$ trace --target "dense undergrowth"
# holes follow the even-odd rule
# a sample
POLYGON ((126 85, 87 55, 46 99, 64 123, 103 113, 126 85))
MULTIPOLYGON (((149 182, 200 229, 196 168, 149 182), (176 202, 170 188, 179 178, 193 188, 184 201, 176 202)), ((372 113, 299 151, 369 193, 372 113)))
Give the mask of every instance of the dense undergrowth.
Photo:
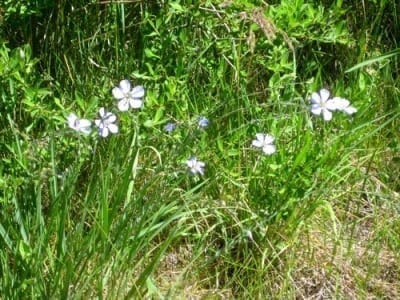
POLYGON ((0 297, 6 299, 43 298, 261 298, 400 298, 400 145, 399 16, 400 4, 393 0, 367 1, 174 1, 6 1, 0 7, 0 268, 0 297), (310 113, 311 95, 322 88, 328 89, 332 95, 349 99, 358 112, 350 116, 336 111, 330 122, 310 113), (94 128, 88 136, 73 130, 66 123, 70 112, 94 122, 101 107, 116 114, 119 131, 103 139, 94 128), (124 78, 145 88, 143 107, 120 113, 112 91, 124 78), (257 133, 268 133, 274 137, 275 154, 267 155, 251 145, 257 133), (191 174, 185 163, 192 156, 205 163, 204 174, 191 174), (198 126, 200 117, 208 118, 207 126, 198 126), (164 127, 171 121, 175 126, 171 132, 164 127))

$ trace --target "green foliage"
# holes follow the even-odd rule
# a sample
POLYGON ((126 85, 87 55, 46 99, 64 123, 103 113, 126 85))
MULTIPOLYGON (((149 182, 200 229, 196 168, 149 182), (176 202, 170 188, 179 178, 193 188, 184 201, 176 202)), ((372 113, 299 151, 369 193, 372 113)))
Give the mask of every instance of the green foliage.
MULTIPOLYGON (((227 298, 280 298, 313 297, 312 290, 300 285, 306 271, 320 255, 329 286, 326 297, 351 298, 351 293, 343 287, 337 257, 341 248, 349 258, 359 245, 356 227, 365 219, 374 220, 378 235, 367 241, 377 260, 387 251, 399 253, 399 226, 390 227, 379 218, 397 218, 399 211, 399 135, 400 95, 396 36, 399 32, 397 1, 302 1, 298 0, 266 1, 59 1, 6 1, 0 12, 0 131, 0 247, 0 294, 7 298, 172 298, 183 295, 191 285, 193 295, 209 290, 204 297, 213 297, 220 292, 227 298), (101 106, 118 115, 119 134, 103 139, 94 132, 89 136, 80 135, 67 127, 65 119, 70 112, 94 121, 101 106), (310 94, 324 86, 334 94, 348 99, 359 110, 353 118, 336 112, 332 121, 327 122, 309 113, 310 94), (146 95, 143 109, 120 113, 110 91, 123 79, 145 86, 146 95), (255 133, 272 133, 278 151, 269 157, 251 146, 255 133), (206 163, 205 176, 190 176, 184 163, 192 154, 206 163), (319 246, 312 232, 324 229, 329 223, 329 245, 319 246), (198 128, 199 115, 210 119, 209 127, 198 128), (172 120, 177 128, 168 134, 162 127, 172 120), (365 205, 373 211, 363 212, 365 205)), ((391 295, 366 284, 377 264, 369 264, 352 284, 356 295, 391 295)), ((350 259, 347 266, 358 270, 364 262, 350 259)))
POLYGON ((18 17, 25 18, 34 15, 40 15, 40 11, 44 8, 51 6, 51 1, 31 1, 23 0, 19 1, 5 0, 3 8, 6 21, 10 19, 18 17))

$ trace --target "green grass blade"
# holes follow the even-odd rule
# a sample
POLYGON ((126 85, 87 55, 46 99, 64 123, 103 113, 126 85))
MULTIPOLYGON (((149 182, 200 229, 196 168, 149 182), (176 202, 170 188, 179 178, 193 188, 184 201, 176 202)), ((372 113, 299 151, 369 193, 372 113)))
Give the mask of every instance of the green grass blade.
POLYGON ((400 48, 393 50, 377 57, 376 57, 369 59, 357 64, 354 66, 346 70, 345 73, 349 73, 367 66, 381 61, 392 57, 400 54, 400 48))

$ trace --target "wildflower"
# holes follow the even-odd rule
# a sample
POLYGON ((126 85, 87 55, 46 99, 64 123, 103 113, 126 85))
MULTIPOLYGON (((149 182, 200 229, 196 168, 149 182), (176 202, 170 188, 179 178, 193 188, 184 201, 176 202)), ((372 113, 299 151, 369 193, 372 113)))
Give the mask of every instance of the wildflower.
POLYGON ((332 111, 336 110, 336 106, 335 102, 330 99, 329 98, 330 95, 329 91, 325 89, 321 89, 318 93, 314 92, 311 96, 311 112, 316 115, 321 115, 321 112, 325 121, 330 121, 332 118, 332 111))
POLYGON ((89 134, 91 131, 91 123, 89 120, 85 119, 79 119, 74 113, 70 113, 67 118, 68 124, 69 127, 79 132, 81 132, 85 134, 89 134))
POLYGON ((112 124, 116 121, 116 115, 110 112, 105 111, 105 110, 102 106, 99 111, 100 119, 96 119, 95 122, 96 125, 99 129, 99 134, 104 138, 108 136, 110 132, 114 134, 118 132, 118 127, 116 124, 112 124))
POLYGON ((266 155, 270 155, 276 152, 276 146, 272 143, 274 143, 274 138, 273 136, 269 134, 257 133, 256 135, 256 139, 252 141, 252 146, 262 149, 262 150, 266 155))
POLYGON ((176 127, 176 124, 171 122, 167 123, 164 127, 164 130, 169 133, 173 131, 176 127))
POLYGON ((209 124, 209 119, 203 116, 202 115, 199 119, 198 123, 198 127, 203 128, 207 127, 209 124))
POLYGON ((334 97, 332 100, 334 103, 336 110, 344 112, 349 115, 351 115, 357 112, 357 109, 354 107, 350 105, 350 101, 346 99, 339 97, 334 97))
POLYGON ((131 83, 127 80, 122 80, 119 85, 119 87, 114 87, 112 91, 113 97, 119 100, 117 106, 120 111, 127 111, 129 107, 136 108, 140 108, 143 103, 142 97, 143 98, 145 92, 143 86, 137 86, 131 89, 131 83))
POLYGON ((189 168, 190 172, 194 175, 198 173, 202 175, 204 175, 204 171, 205 163, 200 161, 198 161, 196 157, 190 157, 186 162, 186 163, 189 168))

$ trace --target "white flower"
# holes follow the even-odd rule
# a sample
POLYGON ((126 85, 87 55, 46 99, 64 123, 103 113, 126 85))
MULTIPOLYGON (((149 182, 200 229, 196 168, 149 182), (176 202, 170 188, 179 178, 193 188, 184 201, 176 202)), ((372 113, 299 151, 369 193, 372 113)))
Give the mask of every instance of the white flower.
POLYGON ((330 94, 329 91, 325 89, 321 89, 318 93, 314 92, 311 96, 311 112, 316 115, 323 115, 323 119, 326 121, 330 121, 332 118, 332 111, 336 110, 336 103, 331 100, 333 99, 329 99, 330 94))
POLYGON ((67 118, 68 124, 69 127, 79 132, 81 132, 85 134, 89 134, 91 131, 91 123, 89 120, 85 119, 79 119, 74 113, 70 113, 67 118))
POLYGON ((205 163, 200 161, 198 161, 196 157, 190 157, 186 162, 187 165, 191 173, 194 175, 198 173, 202 175, 204 175, 204 171, 205 163))
POLYGON ((100 119, 96 119, 95 122, 96 125, 99 129, 99 134, 104 138, 108 136, 110 132, 114 134, 118 132, 118 127, 116 124, 112 124, 117 120, 116 115, 110 112, 106 112, 104 108, 102 106, 99 111, 100 119))
POLYGON ((344 112, 349 115, 351 115, 357 112, 357 109, 354 107, 350 105, 350 101, 346 99, 339 97, 335 97, 331 100, 334 104, 336 110, 344 112))
POLYGON ((119 87, 114 87, 112 91, 113 96, 118 100, 118 109, 121 111, 127 111, 129 107, 136 108, 140 108, 143 103, 142 97, 143 99, 145 92, 143 86, 136 86, 131 91, 131 83, 127 80, 122 80, 119 85, 119 87))
POLYGON ((198 123, 198 127, 204 128, 208 126, 209 124, 209 119, 203 116, 202 115, 199 119, 198 123))
POLYGON ((276 152, 276 146, 272 143, 274 143, 274 138, 273 136, 269 134, 257 133, 256 135, 256 139, 252 141, 252 146, 262 149, 262 150, 265 154, 270 155, 276 152))

